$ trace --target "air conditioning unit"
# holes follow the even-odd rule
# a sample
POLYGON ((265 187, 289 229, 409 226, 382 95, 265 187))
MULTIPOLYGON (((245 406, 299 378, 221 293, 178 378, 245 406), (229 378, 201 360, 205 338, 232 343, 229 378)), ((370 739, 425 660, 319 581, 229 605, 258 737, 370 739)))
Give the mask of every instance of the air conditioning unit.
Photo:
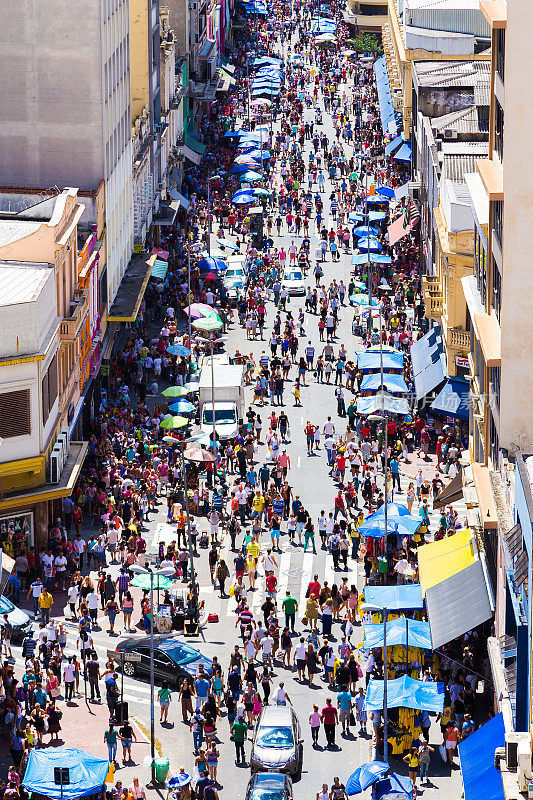
POLYGON ((518 765, 518 748, 521 743, 527 743, 529 746, 531 754, 531 738, 529 733, 525 732, 521 732, 509 731, 505 737, 505 752, 507 768, 508 770, 513 771, 517 769, 518 765))
POLYGON ((458 134, 457 130, 451 129, 447 129, 445 130, 444 131, 444 138, 448 140, 455 140, 458 138, 458 134))
POLYGON ((56 444, 52 450, 50 457, 50 483, 56 484, 59 482, 63 468, 63 455, 61 446, 56 444))
POLYGON ((70 450, 70 431, 68 427, 64 426, 61 430, 57 438, 56 444, 58 444, 62 446, 64 462, 67 460, 70 450))

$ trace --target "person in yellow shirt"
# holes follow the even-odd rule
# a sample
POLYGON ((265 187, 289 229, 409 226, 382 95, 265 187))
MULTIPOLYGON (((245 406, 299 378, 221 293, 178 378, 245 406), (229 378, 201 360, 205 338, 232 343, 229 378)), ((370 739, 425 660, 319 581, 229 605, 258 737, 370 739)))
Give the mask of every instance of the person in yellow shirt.
POLYGON ((42 622, 46 625, 49 621, 50 615, 50 609, 54 602, 53 598, 49 591, 44 587, 43 590, 39 596, 38 601, 42 622))
POLYGON ((260 490, 257 489, 254 495, 252 502, 252 519, 258 518, 260 524, 265 506, 265 499, 260 490))
POLYGON ((258 542, 255 540, 251 540, 248 544, 246 549, 248 557, 252 558, 256 561, 259 557, 260 549, 258 542))

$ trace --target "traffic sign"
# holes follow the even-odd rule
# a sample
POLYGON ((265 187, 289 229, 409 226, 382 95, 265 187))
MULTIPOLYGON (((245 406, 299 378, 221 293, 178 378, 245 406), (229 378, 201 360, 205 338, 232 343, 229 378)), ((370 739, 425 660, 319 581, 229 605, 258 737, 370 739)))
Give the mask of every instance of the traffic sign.
POLYGON ((128 661, 134 663, 141 663, 141 654, 132 652, 128 652, 112 650, 107 650, 107 657, 118 662, 128 661))

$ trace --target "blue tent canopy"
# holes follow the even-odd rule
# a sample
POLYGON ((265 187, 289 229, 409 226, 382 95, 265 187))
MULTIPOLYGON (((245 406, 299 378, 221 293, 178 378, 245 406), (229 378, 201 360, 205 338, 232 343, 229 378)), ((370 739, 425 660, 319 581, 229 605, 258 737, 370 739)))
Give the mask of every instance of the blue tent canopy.
POLYGON ((369 218, 369 222, 380 222, 386 220, 386 213, 382 212, 376 212, 372 211, 368 214, 369 218))
MULTIPOLYGON (((388 533, 396 533, 402 536, 411 536, 416 532, 422 523, 420 518, 412 516, 409 512, 406 506, 396 503, 388 503, 387 508, 387 529, 388 533)), ((359 531, 362 536, 374 538, 380 538, 384 535, 385 525, 385 506, 383 505, 374 513, 368 516, 360 526, 359 531)))
POLYGON ((504 794, 501 773, 494 766, 494 749, 505 746, 505 727, 502 713, 499 713, 458 745, 465 800, 504 800, 504 794))
POLYGON ((356 245, 357 249, 372 252, 376 252, 380 253, 382 250, 382 246, 378 239, 372 236, 368 237, 360 237, 356 245))
POLYGON ((409 390, 404 379, 401 375, 390 373, 384 373, 382 382, 381 373, 372 373, 364 376, 360 388, 362 390, 371 390, 376 391, 383 385, 389 392, 400 392, 405 393, 409 390))
POLYGON ((371 195, 366 198, 365 203, 370 204, 387 204, 390 202, 389 199, 384 197, 380 195, 371 195))
POLYGON ((435 412, 460 419, 465 421, 469 419, 469 397, 470 393, 468 381, 460 378, 449 378, 437 397, 431 404, 430 408, 435 412))
POLYGON ((361 397, 357 399, 357 413, 363 415, 380 413, 384 410, 389 413, 401 415, 405 415, 409 414, 409 406, 407 400, 403 398, 397 398, 390 395, 385 395, 384 403, 380 395, 375 395, 371 397, 361 397))
POLYGON ((354 795, 363 791, 374 784, 388 772, 390 766, 385 762, 373 761, 361 764, 348 778, 345 789, 348 796, 354 795))
POLYGON ((96 757, 76 748, 58 747, 44 750, 31 749, 23 781, 23 785, 28 791, 54 799, 62 797, 66 800, 70 800, 94 794, 99 794, 105 781, 109 767, 109 760, 96 757), (54 771, 55 767, 68 768, 69 772, 70 783, 62 787, 54 783, 54 771))
POLYGON ((387 255, 372 253, 368 254, 364 253, 352 255, 351 264, 354 265, 359 266, 363 265, 367 263, 382 264, 392 264, 392 258, 387 255))
POLYGON ((393 156, 394 160, 395 160, 407 163, 411 162, 412 155, 412 151, 411 144, 407 142, 405 142, 397 153, 393 156))
MULTIPOLYGON (((387 708, 403 707, 421 711, 425 710, 429 712, 442 713, 444 706, 444 683, 437 682, 420 681, 405 675, 399 678, 387 681, 387 708)), ((372 678, 368 684, 365 705, 366 711, 383 710, 384 681, 372 678)))
MULTIPOLYGON (((363 351, 361 352, 356 352, 357 362, 359 369, 381 369, 381 356, 379 352, 373 352, 363 351)), ((395 352, 383 351, 383 368, 387 370, 392 369, 394 370, 403 369, 404 354, 395 352)))
MULTIPOLYGON (((432 643, 429 623, 417 620, 408 619, 405 617, 400 617, 387 622, 386 638, 387 646, 402 645, 408 645, 428 650, 432 649, 432 643)), ((364 625, 364 649, 369 650, 374 648, 383 647, 384 641, 384 624, 378 624, 364 625)))
POLYGON ((364 593, 365 602, 377 607, 386 608, 390 611, 398 610, 417 609, 423 609, 423 601, 420 583, 411 585, 389 585, 365 586, 364 593))
POLYGON ((393 774, 377 782, 374 786, 374 791, 373 800, 398 800, 403 796, 406 800, 410 800, 413 796, 413 788, 411 779, 407 776, 400 775, 394 772, 393 774))
POLYGON ((385 147, 385 155, 389 155, 394 152, 398 148, 399 148, 404 141, 402 135, 398 135, 388 143, 385 147))

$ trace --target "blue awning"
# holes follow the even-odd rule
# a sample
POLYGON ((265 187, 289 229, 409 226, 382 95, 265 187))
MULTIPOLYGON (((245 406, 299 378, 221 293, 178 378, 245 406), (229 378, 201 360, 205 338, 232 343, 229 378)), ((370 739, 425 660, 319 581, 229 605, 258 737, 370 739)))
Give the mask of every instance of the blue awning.
POLYGON ((382 357, 379 351, 364 351, 362 352, 356 352, 357 362, 359 369, 380 369, 382 364, 384 369, 403 369, 404 354, 401 352, 384 351, 382 357))
POLYGON ((386 608, 390 611, 396 610, 419 609, 423 608, 422 592, 420 584, 414 584, 412 585, 389 585, 365 586, 364 591, 365 602, 377 607, 386 608))
POLYGON ((504 795, 501 772, 494 767, 494 752, 496 748, 505 747, 505 727, 502 713, 501 712, 458 745, 464 792, 464 800, 504 800, 504 795))
POLYGON ((357 399, 357 413, 364 415, 379 413, 383 411, 394 414, 403 415, 409 414, 409 406, 407 400, 403 398, 398 398, 385 394, 385 398, 383 402, 381 395, 378 394, 371 397, 361 397, 357 399))
MULTIPOLYGON (((387 646, 402 645, 408 645, 424 649, 431 650, 432 646, 430 627, 428 622, 410 619, 402 616, 387 622, 386 639, 387 646)), ((364 625, 364 640, 363 649, 368 650, 384 646, 384 623, 364 625)))
MULTIPOLYGON (((394 708, 401 707, 432 712, 441 713, 444 707, 444 684, 440 682, 432 682, 416 680, 407 675, 387 681, 387 708, 394 708)), ((372 678, 368 685, 365 703, 365 710, 370 711, 383 709, 384 681, 372 678)))
POLYGON ((412 156, 412 152, 411 143, 405 142, 397 153, 393 156, 394 160, 405 162, 411 162, 412 156))
POLYGON ((374 69, 380 114, 383 131, 399 133, 399 126, 397 116, 392 103, 392 96, 386 62, 384 55, 374 63, 374 69))
POLYGON ((398 135, 385 146, 385 155, 389 155, 402 145, 403 141, 403 137, 400 135, 398 135))
POLYGON ((435 412, 463 420, 469 420, 469 383, 465 380, 461 378, 449 378, 437 397, 431 404, 430 408, 435 412))
POLYGON ((417 400, 420 400, 432 391, 446 379, 446 363, 442 345, 442 340, 437 328, 433 328, 412 345, 410 349, 414 382, 417 400))
POLYGON ((401 392, 405 393, 409 390, 403 377, 400 375, 389 373, 384 373, 382 381, 381 373, 372 373, 364 376, 360 387, 361 390, 378 390, 383 385, 389 392, 401 392))

